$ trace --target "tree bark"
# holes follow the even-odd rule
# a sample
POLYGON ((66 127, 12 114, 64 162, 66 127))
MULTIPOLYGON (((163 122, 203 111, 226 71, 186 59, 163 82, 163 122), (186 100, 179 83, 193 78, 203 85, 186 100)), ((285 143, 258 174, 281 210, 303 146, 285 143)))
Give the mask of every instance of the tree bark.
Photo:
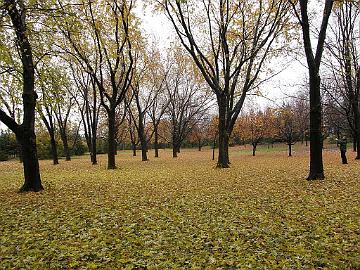
POLYGON ((53 163, 54 165, 58 165, 59 163, 58 159, 57 144, 55 139, 55 135, 53 131, 52 131, 48 133, 50 134, 51 147, 51 151, 52 153, 53 163))
MULTIPOLYGON (((91 161, 93 165, 96 165, 97 163, 97 147, 96 143, 97 139, 93 132, 92 134, 91 143, 91 161)), ((96 134, 96 129, 95 128, 95 134, 96 134)), ((94 129, 93 131, 94 133, 94 129)))
POLYGON ((64 149, 65 159, 67 161, 71 161, 70 148, 69 150, 68 140, 66 132, 66 130, 62 129, 60 129, 61 141, 62 139, 64 149))
POLYGON ((107 170, 116 169, 115 154, 115 110, 112 110, 108 112, 108 163, 107 170))
POLYGON ((226 114, 226 110, 227 106, 225 97, 220 97, 218 100, 219 110, 219 114, 218 135, 218 147, 219 151, 218 156, 218 160, 217 167, 220 168, 229 168, 229 163, 230 165, 229 158, 228 150, 229 146, 229 136, 227 128, 226 114))
POLYGON ((178 155, 178 150, 176 146, 173 144, 173 158, 177 158, 178 157, 177 153, 178 155))
POLYGON ((290 143, 288 143, 288 156, 291 157, 292 155, 292 144, 290 143))
POLYGON ((319 180, 324 179, 323 159, 322 155, 323 145, 321 126, 322 119, 321 118, 321 108, 320 85, 320 78, 318 75, 314 75, 309 68, 310 76, 310 168, 309 175, 306 180, 319 180))
POLYGON ((147 142, 144 125, 143 122, 143 118, 141 113, 140 112, 139 116, 138 133, 140 141, 141 147, 142 157, 142 161, 148 161, 147 152, 147 142))
POLYGON ((137 152, 136 145, 134 142, 132 144, 133 156, 137 156, 137 152))
POLYGON ((33 130, 28 128, 22 127, 21 130, 17 136, 18 140, 21 144, 23 153, 23 161, 25 181, 23 185, 20 189, 20 192, 24 192, 31 191, 37 192, 43 190, 43 185, 42 187, 41 180, 39 170, 39 166, 37 153, 36 142, 36 136, 33 130))
POLYGON ((256 154, 257 143, 252 143, 253 148, 252 151, 252 155, 255 156, 256 154))
POLYGON ((154 128, 154 143, 155 157, 159 157, 158 144, 158 129, 156 125, 154 128))

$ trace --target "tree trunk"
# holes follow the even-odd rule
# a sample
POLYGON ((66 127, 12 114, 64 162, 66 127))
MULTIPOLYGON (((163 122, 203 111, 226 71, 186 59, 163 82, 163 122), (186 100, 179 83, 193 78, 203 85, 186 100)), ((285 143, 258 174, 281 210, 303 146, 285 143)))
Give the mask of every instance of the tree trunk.
POLYGON ((132 144, 133 156, 137 156, 137 152, 136 145, 133 141, 132 144))
MULTIPOLYGON (((91 161, 93 165, 96 165, 97 163, 97 149, 96 140, 97 142, 96 134, 94 136, 94 133, 92 134, 91 143, 91 161)), ((96 130, 95 132, 96 133, 96 130)))
POLYGON ((317 75, 311 74, 313 72, 310 72, 310 133, 310 169, 309 176, 306 178, 309 180, 319 180, 324 179, 323 160, 322 154, 323 144, 321 128, 321 121, 322 123, 321 114, 321 108, 320 85, 320 77, 317 75))
POLYGON ((67 133, 66 135, 66 130, 62 130, 64 129, 60 130, 61 139, 63 143, 65 157, 66 159, 64 160, 69 161, 71 160, 71 159, 69 147, 68 142, 67 133))
POLYGON ((216 136, 213 141, 212 154, 212 160, 215 160, 215 155, 216 141, 216 136))
POLYGON ((107 170, 116 169, 115 156, 115 110, 113 110, 108 112, 108 163, 107 170))
POLYGON ((219 114, 218 135, 218 148, 219 150, 217 167, 220 168, 229 168, 229 163, 230 165, 229 158, 228 150, 229 146, 229 136, 226 126, 227 128, 226 119, 226 110, 227 106, 225 97, 218 98, 219 114))
POLYGON ((158 132, 157 125, 154 129, 154 145, 155 153, 155 157, 159 157, 158 144, 158 132))
POLYGON ((198 151, 201 151, 202 149, 202 144, 200 138, 198 141, 198 151))
POLYGON ((148 161, 147 154, 147 144, 146 140, 141 142, 142 157, 142 161, 148 161))
POLYGON ((143 122, 143 118, 141 114, 139 114, 139 118, 138 133, 140 141, 141 147, 142 161, 148 161, 147 152, 147 141, 144 126, 143 122))
POLYGON ((177 158, 178 156, 177 157, 178 151, 177 147, 173 144, 173 158, 177 158))
POLYGON ((253 156, 257 155, 256 154, 257 143, 252 143, 253 148, 252 153, 253 156))
POLYGON ((292 155, 292 144, 290 143, 288 143, 288 156, 291 157, 292 155))
POLYGON ((36 136, 33 130, 24 128, 20 128, 23 129, 17 137, 22 146, 23 156, 23 161, 25 181, 23 185, 20 189, 20 192, 34 191, 37 192, 43 190, 43 185, 42 187, 41 180, 39 170, 39 166, 37 154, 36 141, 36 136))
POLYGON ((58 157, 57 146, 55 138, 55 135, 53 131, 50 132, 51 149, 53 161, 54 166, 55 165, 59 164, 58 157))

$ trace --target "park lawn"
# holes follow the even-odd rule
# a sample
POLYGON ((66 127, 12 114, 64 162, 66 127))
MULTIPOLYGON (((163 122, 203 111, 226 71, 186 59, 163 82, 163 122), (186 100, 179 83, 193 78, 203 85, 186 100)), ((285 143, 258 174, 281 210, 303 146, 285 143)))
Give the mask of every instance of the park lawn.
POLYGON ((54 167, 49 160, 40 162, 44 191, 40 193, 17 194, 17 190, 22 184, 22 166, 16 161, 0 163, 0 269, 360 269, 360 161, 355 161, 353 153, 349 153, 349 165, 341 165, 339 153, 325 151, 326 180, 309 182, 305 180, 308 168, 308 153, 296 151, 290 159, 284 151, 260 151, 257 157, 246 154, 239 154, 239 148, 231 148, 231 169, 215 169, 215 164, 211 159, 211 151, 182 150, 177 160, 170 157, 171 150, 161 151, 159 159, 152 158, 153 153, 149 151, 150 161, 141 163, 140 157, 132 157, 130 152, 119 152, 117 158, 118 170, 106 171, 106 157, 101 155, 99 165, 92 166, 87 157, 81 157, 54 167))

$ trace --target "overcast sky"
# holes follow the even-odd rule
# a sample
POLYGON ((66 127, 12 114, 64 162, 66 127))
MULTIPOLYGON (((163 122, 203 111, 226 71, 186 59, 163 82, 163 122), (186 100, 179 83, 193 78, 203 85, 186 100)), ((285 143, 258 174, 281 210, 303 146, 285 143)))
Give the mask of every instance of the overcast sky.
MULTIPOLYGON (((285 96, 292 96, 299 88, 299 84, 303 83, 304 78, 306 74, 306 67, 302 64, 295 60, 291 62, 289 62, 285 65, 284 60, 280 65, 278 59, 274 59, 274 66, 279 66, 278 69, 284 69, 281 73, 262 86, 261 92, 268 98, 257 98, 255 102, 259 104, 261 107, 270 106, 281 105, 285 96)), ((158 43, 160 48, 167 48, 172 41, 176 40, 176 36, 172 24, 164 14, 154 13, 150 6, 145 8, 140 4, 136 9, 137 14, 142 20, 142 27, 145 34, 151 39, 158 43)))

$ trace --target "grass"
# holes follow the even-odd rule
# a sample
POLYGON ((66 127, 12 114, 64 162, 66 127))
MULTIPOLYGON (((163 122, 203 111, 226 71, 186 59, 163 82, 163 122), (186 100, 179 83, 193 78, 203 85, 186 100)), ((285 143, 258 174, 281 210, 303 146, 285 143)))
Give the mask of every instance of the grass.
POLYGON ((153 158, 150 151, 150 162, 141 162, 139 157, 132 157, 130 152, 119 152, 117 159, 119 170, 106 171, 106 156, 100 156, 98 166, 92 166, 86 156, 53 167, 50 161, 41 161, 40 164, 45 191, 37 194, 32 193, 22 194, 15 193, 22 183, 22 165, 14 161, 0 163, 0 269, 360 269, 360 176, 359 161, 353 161, 354 153, 349 153, 350 165, 341 165, 338 152, 324 151, 326 180, 310 182, 305 180, 308 170, 308 155, 299 145, 292 158, 288 158, 283 150, 266 152, 263 148, 255 158, 247 151, 231 148, 231 169, 215 169, 215 163, 211 160, 211 151, 183 150, 177 159, 171 159, 171 150, 161 151, 159 159, 153 158))

